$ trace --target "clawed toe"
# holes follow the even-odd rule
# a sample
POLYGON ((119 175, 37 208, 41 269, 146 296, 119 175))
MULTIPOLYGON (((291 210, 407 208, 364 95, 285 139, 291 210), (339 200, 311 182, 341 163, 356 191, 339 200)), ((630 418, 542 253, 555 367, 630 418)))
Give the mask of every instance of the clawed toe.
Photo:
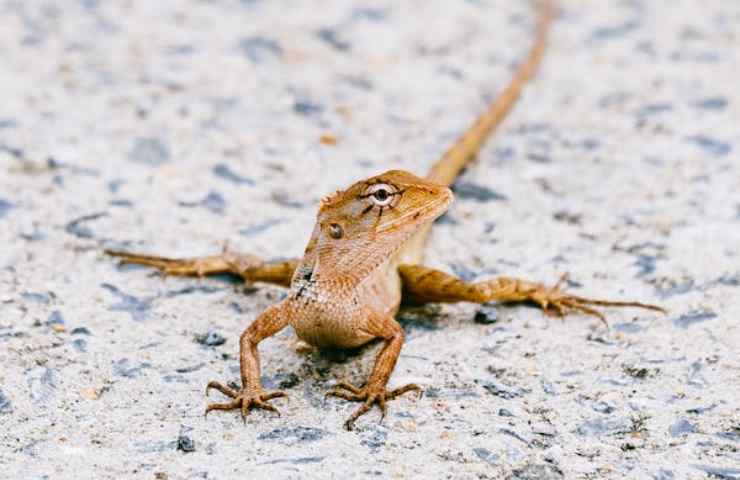
POLYGON ((589 303, 587 299, 583 299, 565 294, 561 293, 558 293, 558 298, 553 299, 550 303, 551 307, 555 309, 558 316, 562 318, 570 312, 577 312, 596 317, 608 328, 608 324, 604 315, 597 310, 586 306, 589 303))
POLYGON ((351 392, 355 394, 360 394, 361 390, 361 389, 345 381, 341 381, 343 382, 338 382, 333 388, 349 390, 351 392))
POLYGON ((332 396, 344 399, 350 401, 364 402, 346 421, 344 425, 347 430, 352 430, 357 419, 371 410, 373 405, 377 403, 381 413, 379 422, 383 421, 387 413, 387 402, 396 398, 401 395, 410 391, 416 391, 419 398, 423 390, 416 384, 411 384, 400 387, 389 392, 383 387, 378 387, 366 386, 360 389, 346 382, 340 382, 326 393, 326 397, 332 396))
POLYGON ((208 396, 210 389, 214 389, 219 391, 224 394, 232 398, 236 398, 239 394, 234 390, 215 381, 210 381, 207 385, 205 392, 205 395, 208 396))
POLYGON ((239 409, 243 420, 245 422, 251 408, 258 408, 273 412, 280 416, 279 410, 268 402, 276 398, 287 397, 286 393, 281 391, 265 392, 261 390, 243 390, 238 392, 215 381, 210 381, 206 388, 206 396, 211 388, 215 389, 232 398, 232 402, 222 403, 212 403, 207 405, 205 412, 206 417, 211 410, 230 410, 239 409))
POLYGON ((213 410, 230 410, 238 408, 242 403, 240 398, 237 398, 227 403, 214 403, 208 404, 203 415, 207 417, 208 413, 213 410))
POLYGON ((344 399, 350 401, 360 401, 363 399, 356 394, 348 392, 343 391, 335 388, 335 389, 330 390, 325 394, 325 398, 332 397, 336 397, 344 399))
POLYGON ((287 398, 288 396, 285 392, 281 391, 272 391, 274 392, 266 393, 264 394, 260 397, 262 401, 266 401, 277 398, 287 398))
POLYGON ((421 398, 423 394, 423 389, 416 384, 408 384, 393 390, 387 394, 387 399, 390 400, 394 399, 399 396, 410 391, 415 391, 417 394, 417 399, 421 398))
POLYGON ((362 389, 359 388, 345 381, 336 383, 325 395, 325 398, 332 396, 344 399, 350 401, 361 401, 365 399, 361 395, 362 389))
POLYGON ((608 327, 608 324, 603 313, 592 307, 628 307, 641 308, 666 313, 666 310, 658 306, 638 302, 624 301, 613 301, 587 298, 568 294, 562 291, 562 287, 568 280, 567 274, 561 276, 557 283, 553 286, 549 288, 542 285, 537 285, 531 292, 528 298, 539 306, 545 313, 555 315, 561 318, 571 313, 580 313, 598 318, 602 323, 608 327))

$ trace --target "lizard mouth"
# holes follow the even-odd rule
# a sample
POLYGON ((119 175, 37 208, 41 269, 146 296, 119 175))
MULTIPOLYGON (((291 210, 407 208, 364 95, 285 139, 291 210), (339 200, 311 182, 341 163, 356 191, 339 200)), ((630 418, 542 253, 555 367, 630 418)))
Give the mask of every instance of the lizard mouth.
POLYGON ((440 191, 436 198, 404 213, 388 221, 378 224, 375 230, 380 233, 398 229, 404 225, 413 226, 432 221, 444 213, 451 203, 453 199, 453 195, 450 189, 446 187, 440 187, 440 191))

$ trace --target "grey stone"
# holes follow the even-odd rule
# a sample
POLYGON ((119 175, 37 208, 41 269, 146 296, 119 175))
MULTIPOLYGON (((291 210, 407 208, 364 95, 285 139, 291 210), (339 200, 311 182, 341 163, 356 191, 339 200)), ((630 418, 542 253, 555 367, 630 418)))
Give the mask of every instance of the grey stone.
POLYGON ((169 162, 171 154, 169 148, 160 138, 152 137, 141 137, 134 140, 131 148, 128 153, 128 157, 131 161, 152 166, 159 166, 169 162))

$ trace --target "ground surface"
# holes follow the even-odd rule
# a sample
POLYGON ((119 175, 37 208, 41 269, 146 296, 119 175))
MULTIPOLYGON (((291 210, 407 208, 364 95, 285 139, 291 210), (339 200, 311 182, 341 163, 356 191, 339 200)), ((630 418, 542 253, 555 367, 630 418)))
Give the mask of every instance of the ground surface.
POLYGON ((421 174, 503 86, 529 43, 533 16, 527 2, 487 1, 324 2, 278 1, 5 1, 0 2, 0 90, 0 463, 7 478, 344 478, 348 476, 391 478, 740 478, 740 158, 740 90, 736 86, 740 53, 740 3, 727 1, 563 1, 544 68, 511 117, 457 185, 458 201, 435 229, 427 261, 467 278, 485 278, 499 273, 549 281, 568 270, 578 293, 656 302, 671 310, 667 317, 635 310, 609 311, 610 330, 589 318, 548 319, 531 307, 488 308, 488 324, 474 323, 475 305, 429 307, 399 315, 409 335, 392 382, 418 381, 427 388, 424 398, 395 400, 383 425, 376 412, 362 419, 356 433, 342 430, 342 422, 355 406, 322 397, 337 377, 363 383, 377 346, 346 357, 316 353, 286 332, 262 344, 265 384, 287 389, 291 401, 276 400, 282 418, 256 411, 244 426, 237 414, 218 412, 203 420, 207 380, 238 380, 237 338, 249 321, 283 294, 275 287, 247 291, 230 279, 161 279, 140 268, 119 268, 100 252, 105 246, 177 255, 211 254, 227 239, 234 248, 273 258, 298 255, 308 237, 318 199, 356 179, 398 166, 421 174))

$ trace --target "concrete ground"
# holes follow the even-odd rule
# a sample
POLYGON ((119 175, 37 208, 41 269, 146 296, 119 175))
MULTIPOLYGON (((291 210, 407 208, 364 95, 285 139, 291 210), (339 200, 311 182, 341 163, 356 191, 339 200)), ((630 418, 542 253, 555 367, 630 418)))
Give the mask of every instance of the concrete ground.
POLYGON ((409 334, 391 384, 418 382, 426 387, 425 397, 394 400, 382 425, 377 410, 362 419, 354 432, 343 431, 342 422, 356 406, 322 396, 337 378, 363 383, 379 345, 346 355, 316 352, 285 331, 261 345, 265 386, 286 389, 291 400, 275 400, 283 416, 255 411, 244 425, 236 412, 216 412, 203 419, 207 381, 238 381, 237 336, 259 312, 284 295, 278 287, 245 288, 231 279, 163 279, 142 268, 120 268, 100 250, 113 247, 171 255, 199 255, 217 251, 227 239, 233 248, 272 258, 300 255, 310 231, 319 198, 360 178, 394 167, 422 173, 503 87, 530 43, 533 17, 529 3, 499 0, 390 2, 265 0, 119 1, 0 1, 0 392, 0 461, 3 478, 359 478, 740 479, 740 129, 740 3, 720 0, 563 0, 544 67, 511 116, 457 184, 457 202, 435 228, 428 250, 428 263, 472 280, 503 274, 551 282, 567 270, 577 294, 659 303, 671 311, 667 316, 631 309, 608 309, 609 328, 581 315, 557 321, 527 307, 456 305, 406 310, 398 316, 409 334))

